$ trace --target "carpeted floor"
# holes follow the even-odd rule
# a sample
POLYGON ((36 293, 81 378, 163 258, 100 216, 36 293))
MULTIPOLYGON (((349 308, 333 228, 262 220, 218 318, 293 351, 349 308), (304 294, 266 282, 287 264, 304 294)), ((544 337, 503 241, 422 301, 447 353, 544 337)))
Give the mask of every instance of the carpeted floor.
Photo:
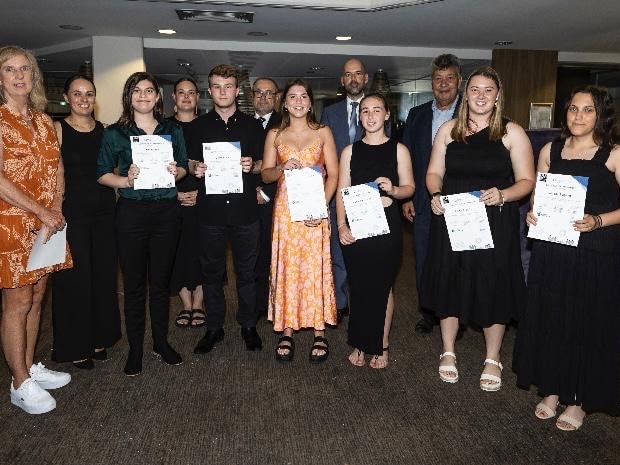
MULTIPOLYGON (((195 465, 267 465, 308 464, 351 465, 408 464, 546 464, 620 464, 620 419, 601 415, 590 415, 580 431, 567 434, 556 429, 553 422, 536 420, 532 411, 539 398, 533 390, 528 392, 515 387, 515 375, 510 369, 515 330, 508 332, 503 349, 504 385, 499 393, 482 392, 477 385, 484 357, 482 333, 468 329, 458 347, 460 379, 456 385, 443 384, 436 375, 440 342, 438 330, 426 337, 412 332, 417 317, 410 234, 405 236, 405 259, 396 287, 396 310, 390 346, 390 366, 384 370, 354 367, 347 362, 346 325, 327 331, 332 355, 324 365, 312 366, 307 359, 313 335, 307 331, 296 334, 297 352, 293 363, 286 365, 276 362, 273 351, 277 338, 268 322, 261 320, 258 328, 266 346, 262 352, 246 352, 234 319, 234 276, 227 290, 229 306, 224 339, 209 355, 196 356, 191 353, 203 330, 177 328, 171 323, 171 341, 186 359, 184 365, 168 367, 146 352, 142 376, 128 378, 122 373, 127 347, 124 340, 110 351, 110 361, 98 363, 94 371, 85 372, 49 361, 51 338, 49 303, 46 309, 38 351, 39 358, 52 368, 64 368, 74 376, 69 386, 53 392, 58 404, 56 411, 40 416, 30 416, 9 404, 9 376, 4 364, 0 372, 0 465, 195 465)), ((176 297, 172 301, 171 322, 180 306, 176 297)))

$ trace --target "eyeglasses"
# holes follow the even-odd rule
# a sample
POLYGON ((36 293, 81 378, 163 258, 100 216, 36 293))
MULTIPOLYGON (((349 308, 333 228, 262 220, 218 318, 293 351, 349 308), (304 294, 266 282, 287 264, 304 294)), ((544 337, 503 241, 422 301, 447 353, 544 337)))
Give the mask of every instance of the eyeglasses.
POLYGON ((133 89, 133 94, 136 95, 143 95, 152 96, 156 94, 156 92, 154 88, 150 87, 145 89, 141 89, 137 87, 133 89))
POLYGON ((273 97, 278 93, 270 90, 263 91, 265 90, 252 90, 254 97, 264 97, 269 99, 273 97))
POLYGON ((14 76, 18 74, 18 73, 22 73, 24 74, 32 72, 32 66, 28 65, 23 65, 18 67, 8 66, 4 67, 3 70, 4 73, 13 75, 14 76))

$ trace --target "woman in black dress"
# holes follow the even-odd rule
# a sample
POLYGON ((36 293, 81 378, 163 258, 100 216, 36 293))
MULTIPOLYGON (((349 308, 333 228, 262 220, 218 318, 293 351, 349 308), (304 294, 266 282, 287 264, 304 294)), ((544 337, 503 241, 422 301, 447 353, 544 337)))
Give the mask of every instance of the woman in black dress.
POLYGON ((414 185, 410 154, 405 146, 388 137, 385 131, 385 122, 389 120, 390 115, 385 98, 378 94, 369 94, 361 100, 359 113, 365 136, 359 141, 346 147, 341 154, 337 203, 338 231, 348 272, 348 277, 351 307, 348 331, 348 343, 355 348, 348 358, 354 366, 364 366, 366 353, 371 355, 370 366, 374 368, 385 368, 388 364, 389 335, 394 307, 392 288, 399 268, 402 251, 402 235, 399 208, 395 200, 407 199, 413 195, 414 185), (388 234, 356 240, 348 226, 341 188, 375 181, 379 187, 382 202, 390 230, 388 234))
POLYGON ((80 75, 75 75, 66 80, 63 95, 70 108, 70 115, 54 124, 65 168, 65 196, 63 204, 63 213, 68 223, 67 236, 75 267, 57 272, 53 278, 53 299, 52 307, 54 340, 52 358, 56 362, 72 362, 78 369, 94 369, 93 358, 97 360, 107 360, 107 349, 121 338, 120 319, 117 291, 117 257, 114 227, 115 194, 113 189, 96 183, 96 164, 104 129, 103 124, 93 118, 96 94, 95 87, 91 79, 80 75))
MULTIPOLYGON (((518 384, 524 386, 537 385, 545 398, 535 407, 535 415, 543 420, 555 417, 558 403, 568 405, 555 424, 561 430, 574 431, 580 427, 587 413, 604 412, 614 415, 620 414, 620 287, 618 281, 620 274, 620 203, 620 148, 618 142, 614 105, 608 91, 594 86, 585 86, 574 90, 566 106, 562 137, 542 148, 537 171, 589 177, 584 217, 574 222, 574 228, 581 233, 577 247, 541 241, 534 241, 528 277, 528 302, 526 314, 520 323, 515 353, 515 364, 518 374, 518 384)), ((531 210, 527 217, 527 224, 536 224, 536 216, 531 210)))
MULTIPOLYGON (((195 207, 199 181, 195 176, 188 174, 177 183, 177 197, 181 210, 181 230, 171 280, 171 291, 178 294, 183 304, 183 308, 176 317, 175 322, 178 327, 199 327, 204 326, 206 317, 203 308, 202 278, 198 254, 195 253, 194 246, 198 243, 197 228, 197 211, 195 207)), ((197 116, 199 94, 196 82, 192 78, 184 77, 176 81, 172 97, 175 103, 175 114, 170 119, 180 125, 187 141, 190 124, 197 116)))
POLYGON ((503 118, 503 96, 501 82, 495 70, 487 66, 474 71, 467 80, 464 98, 457 117, 441 126, 436 136, 426 177, 427 188, 431 196, 431 208, 434 214, 431 220, 429 250, 422 278, 421 301, 423 307, 433 309, 440 321, 443 346, 439 367, 440 380, 453 384, 459 380, 456 365, 455 340, 460 323, 473 323, 483 328, 486 347, 486 355, 479 387, 486 391, 498 391, 501 386, 501 372, 500 351, 506 323, 518 314, 525 301, 525 286, 520 256, 520 237, 518 201, 533 191, 535 176, 531 145, 527 136, 520 126, 503 118), (495 248, 476 250, 452 251, 440 198, 441 194, 453 194, 480 191, 480 201, 484 202, 495 248))

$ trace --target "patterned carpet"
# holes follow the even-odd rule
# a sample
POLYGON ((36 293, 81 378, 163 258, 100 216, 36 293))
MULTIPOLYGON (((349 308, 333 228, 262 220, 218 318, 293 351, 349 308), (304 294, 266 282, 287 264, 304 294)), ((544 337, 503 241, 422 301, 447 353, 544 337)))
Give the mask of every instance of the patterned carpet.
MULTIPOLYGON (((71 384, 53 393, 59 405, 51 414, 31 417, 9 404, 9 376, 4 364, 0 372, 0 464, 5 465, 157 465, 269 465, 276 465, 484 464, 620 464, 620 419, 601 415, 591 415, 578 433, 565 433, 534 417, 533 410, 539 399, 534 391, 526 392, 515 387, 515 375, 510 369, 515 330, 508 332, 503 349, 504 385, 499 393, 482 392, 477 385, 484 357, 482 333, 469 329, 457 347, 461 380, 454 386, 441 382, 436 374, 440 344, 438 331, 424 337, 412 332, 417 316, 410 234, 405 236, 405 259, 396 287, 396 312, 391 339, 390 366, 384 370, 354 367, 347 362, 346 325, 327 331, 331 352, 328 362, 318 367, 307 362, 313 334, 307 331, 295 334, 297 349, 293 363, 286 365, 276 362, 273 351, 277 338, 268 322, 261 320, 258 328, 266 346, 262 352, 246 352, 234 319, 234 275, 226 291, 229 304, 224 340, 208 355, 197 356, 191 353, 203 330, 171 328, 171 342, 185 358, 183 366, 167 367, 146 351, 142 376, 127 379, 122 372, 127 348, 124 340, 110 351, 110 361, 98 363, 94 371, 85 372, 49 361, 51 341, 49 298, 38 348, 39 358, 52 368, 64 368, 74 376, 71 384)), ((171 322, 180 307, 176 297, 172 301, 171 322)))

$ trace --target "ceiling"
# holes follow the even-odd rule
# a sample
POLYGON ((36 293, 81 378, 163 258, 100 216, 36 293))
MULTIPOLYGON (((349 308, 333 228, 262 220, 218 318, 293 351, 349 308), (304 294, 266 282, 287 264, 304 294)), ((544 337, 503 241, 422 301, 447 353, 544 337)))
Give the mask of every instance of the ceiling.
POLYGON ((217 63, 229 63, 242 67, 253 77, 270 74, 283 84, 288 78, 300 76, 308 78, 317 91, 327 93, 335 91, 343 61, 349 56, 361 56, 370 74, 380 68, 388 72, 393 88, 403 91, 419 91, 427 83, 430 59, 440 53, 451 52, 464 59, 466 72, 490 60, 495 41, 512 41, 508 48, 558 50, 560 61, 566 63, 594 63, 598 65, 620 67, 620 0, 604 0, 589 2, 578 0, 425 0, 411 1, 385 0, 282 0, 257 2, 205 0, 3 0, 3 13, 0 17, 0 44, 13 43, 33 50, 38 57, 46 59, 41 65, 47 75, 63 77, 76 71, 82 62, 91 58, 91 36, 124 36, 144 38, 144 57, 148 70, 162 78, 172 80, 187 73, 187 67, 179 66, 179 62, 190 62, 189 72, 203 77, 217 63), (210 10, 217 12, 253 12, 253 23, 198 21, 180 21, 176 9, 210 10), (177 30, 175 35, 167 36, 157 33, 162 27, 177 30), (335 36, 352 36, 349 42, 337 42, 335 36), (60 25, 81 26, 80 30, 60 29, 60 25), (261 37, 250 33, 267 33, 261 37))

